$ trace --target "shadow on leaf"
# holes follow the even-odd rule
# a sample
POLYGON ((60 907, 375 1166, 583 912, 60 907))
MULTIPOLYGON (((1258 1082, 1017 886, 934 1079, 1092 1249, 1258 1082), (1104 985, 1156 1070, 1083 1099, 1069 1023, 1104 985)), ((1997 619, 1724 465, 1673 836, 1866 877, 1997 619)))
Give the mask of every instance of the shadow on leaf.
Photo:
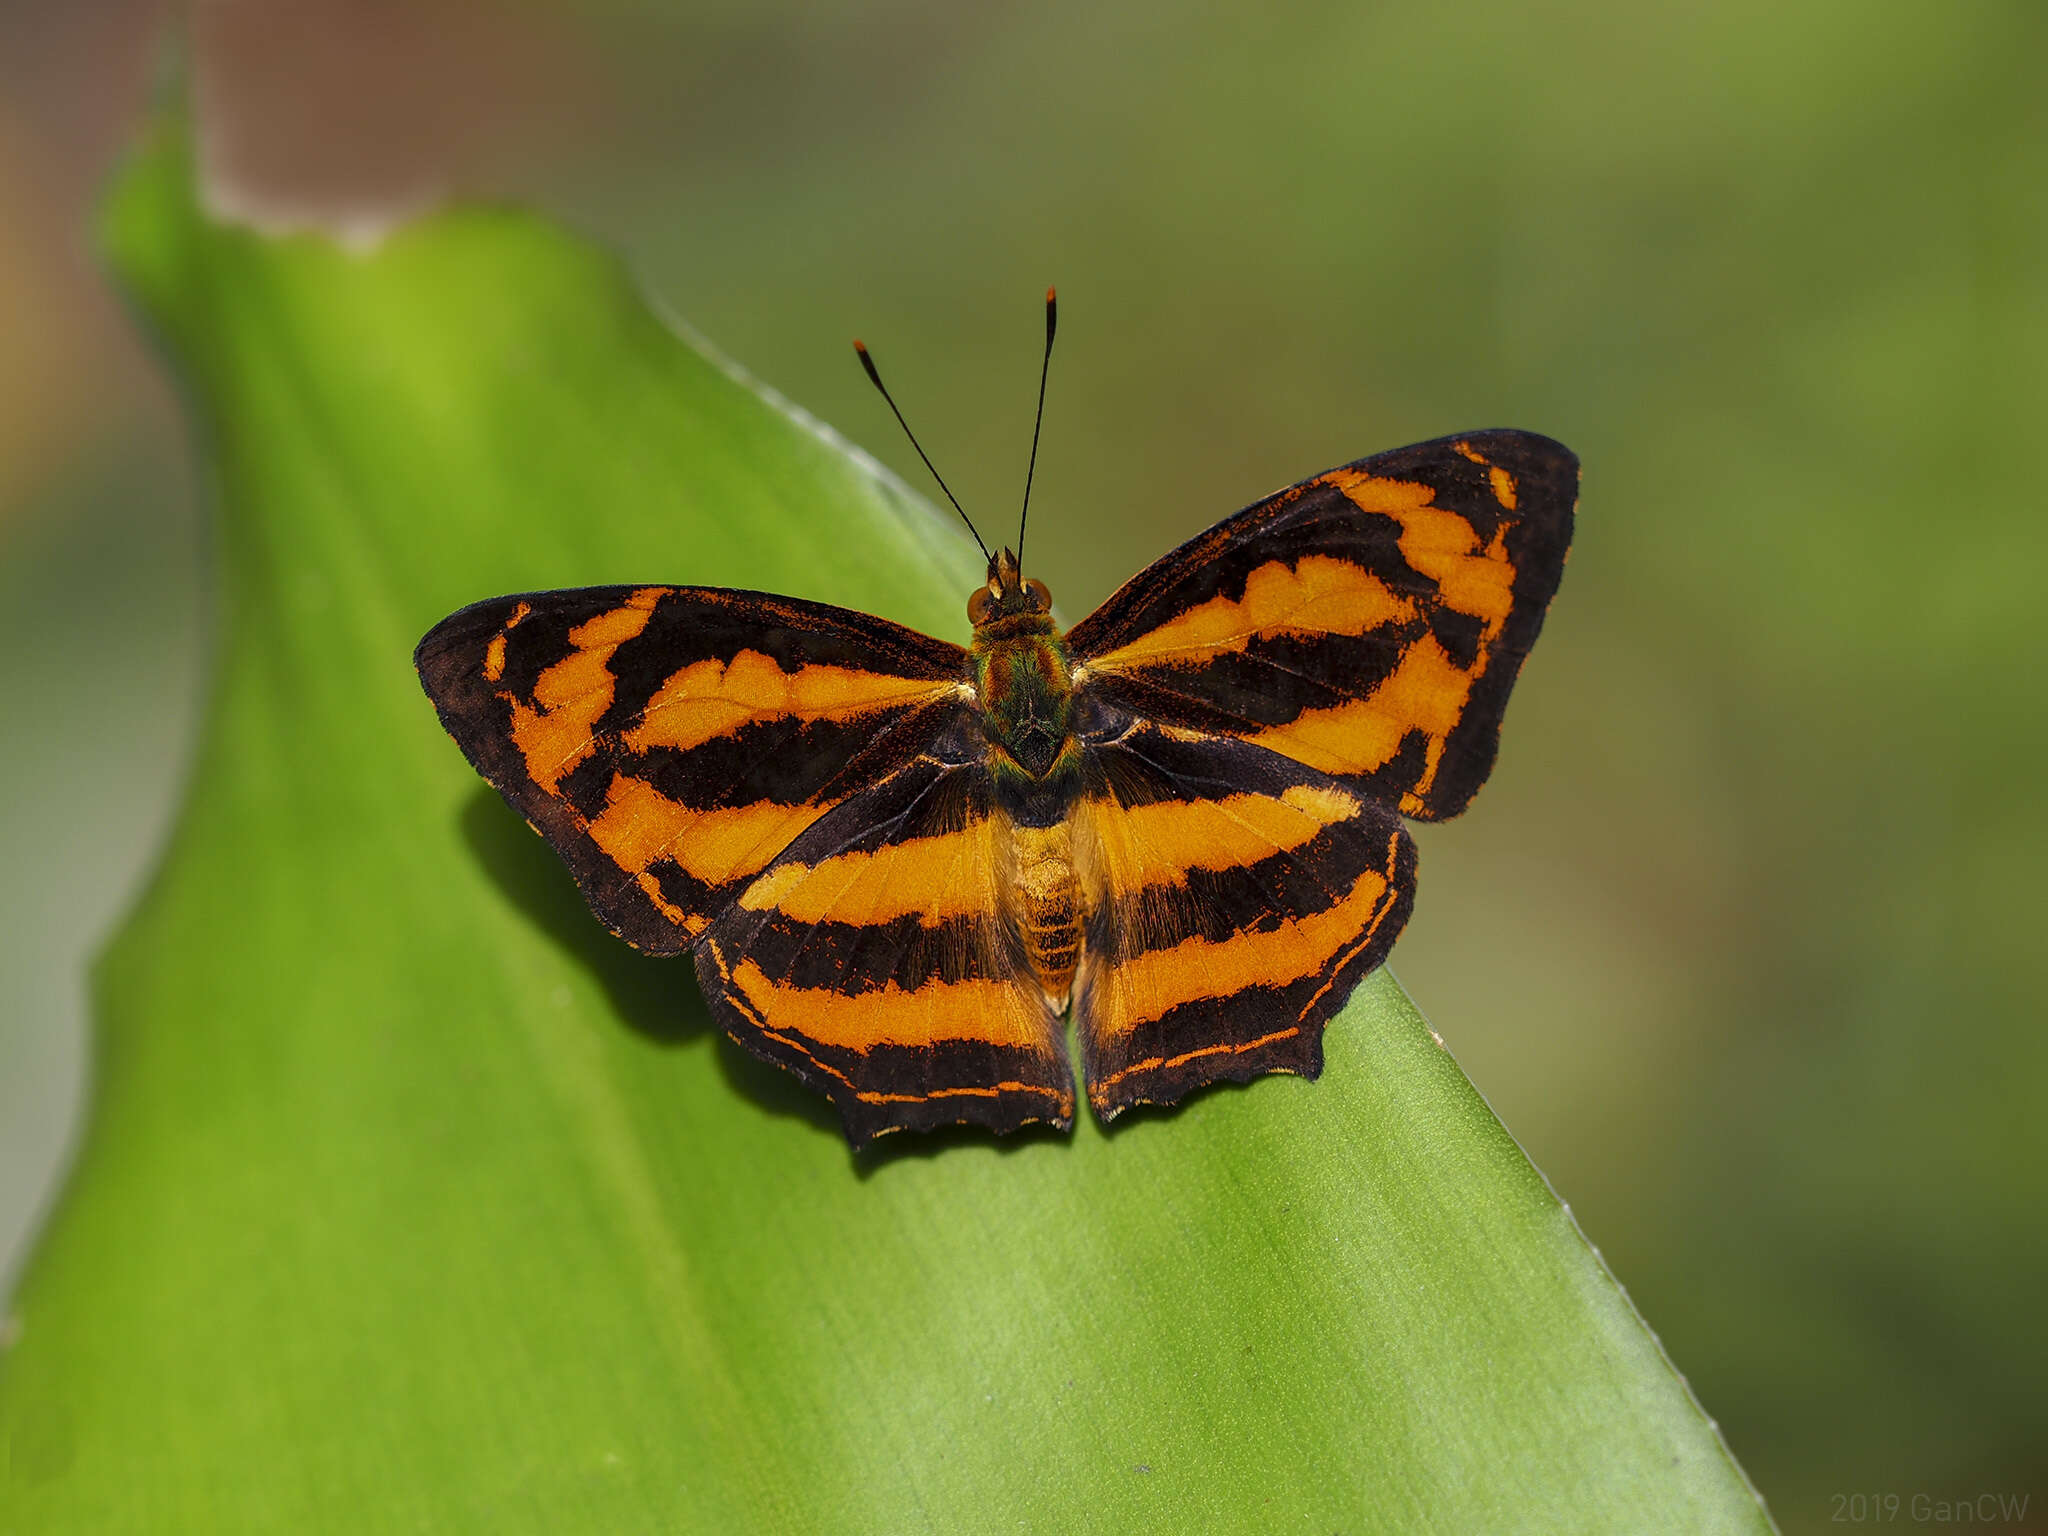
POLYGON ((662 1045, 681 1045, 715 1033, 720 1071, 734 1088, 773 1113, 807 1121, 838 1135, 839 1119, 829 1103, 777 1068, 754 1057, 712 1028, 687 957, 658 957, 639 952, 606 930, 587 907, 568 871, 547 846, 499 796, 481 785, 462 810, 461 828, 464 839, 491 880, 512 903, 603 988, 617 1016, 635 1032, 662 1045))
POLYGON ((569 873, 549 848, 498 795, 481 785, 462 811, 461 826, 465 840, 501 893, 603 987, 619 1017, 639 1034, 663 1044, 681 1044, 703 1036, 710 1024, 684 961, 644 954, 615 937, 591 914, 569 873))

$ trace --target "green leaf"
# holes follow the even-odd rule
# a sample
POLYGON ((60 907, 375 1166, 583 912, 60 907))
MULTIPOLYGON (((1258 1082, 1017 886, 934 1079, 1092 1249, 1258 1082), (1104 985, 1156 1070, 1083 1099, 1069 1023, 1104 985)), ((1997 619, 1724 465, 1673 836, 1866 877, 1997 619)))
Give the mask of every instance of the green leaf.
POLYGON ((1768 1520, 1703 1414, 1559 1203, 1386 974, 1367 984, 1332 1028, 1321 1082, 1277 1078, 1068 1138, 943 1137, 851 1158, 827 1106, 709 1032, 686 966, 639 958, 598 929, 549 852, 475 779, 437 725, 409 667, 416 637, 453 607, 506 590, 614 581, 726 582, 832 599, 958 637, 977 564, 961 538, 889 477, 664 326, 612 259, 523 213, 455 211, 400 230, 369 252, 223 225, 199 210, 182 133, 167 128, 125 173, 106 226, 116 265, 187 379, 218 474, 220 670, 188 806, 160 876, 100 968, 97 1104, 69 1191, 25 1279, 0 1380, 0 1528, 44 1531, 394 1529, 795 1531, 1768 1530, 1768 1520))

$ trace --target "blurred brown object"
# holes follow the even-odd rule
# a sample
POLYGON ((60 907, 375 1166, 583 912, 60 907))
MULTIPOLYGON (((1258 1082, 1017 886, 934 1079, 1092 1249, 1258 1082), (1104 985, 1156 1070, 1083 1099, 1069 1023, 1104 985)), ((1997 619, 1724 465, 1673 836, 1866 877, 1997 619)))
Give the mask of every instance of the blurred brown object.
POLYGON ((150 45, 161 9, 160 0, 109 0, 90 6, 49 4, 0 7, 0 543, 23 521, 23 505, 47 477, 71 462, 109 413, 119 415, 131 392, 153 390, 120 310, 98 273, 89 243, 90 213, 103 167, 127 138, 141 97, 150 45))
POLYGON ((367 240, 459 187, 492 180, 479 164, 544 137, 576 98, 580 71, 574 37, 541 8, 424 0, 194 0, 190 16, 195 101, 205 180, 215 208, 266 229, 317 226, 367 240))
MULTIPOLYGON (((370 238, 453 189, 505 191, 506 167, 532 163, 603 95, 580 41, 550 8, 437 0, 193 0, 182 17, 206 182, 215 208, 267 229, 318 226, 349 238, 370 238)), ((138 413, 155 413, 169 431, 161 381, 144 356, 91 251, 92 209, 109 167, 138 128, 154 74, 177 57, 179 8, 159 0, 104 0, 96 5, 24 4, 0 8, 0 542, 30 521, 38 488, 81 458, 94 438, 120 437, 138 413)))

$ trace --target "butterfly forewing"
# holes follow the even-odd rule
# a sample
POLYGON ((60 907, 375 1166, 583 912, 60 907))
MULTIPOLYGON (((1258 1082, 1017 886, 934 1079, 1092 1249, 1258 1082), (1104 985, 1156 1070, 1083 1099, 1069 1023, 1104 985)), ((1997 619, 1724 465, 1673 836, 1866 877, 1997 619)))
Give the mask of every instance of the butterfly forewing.
POLYGON ((473 605, 437 625, 419 645, 415 664, 445 726, 478 770, 562 854, 595 914, 622 938, 651 953, 677 953, 688 947, 778 853, 830 809, 907 760, 956 720, 964 655, 959 648, 873 617, 820 604, 719 589, 610 587, 527 594, 473 605))
POLYGON ((697 950, 698 976, 719 1020, 734 1038, 834 1098, 854 1146, 886 1131, 970 1121, 1003 1132, 1035 1120, 1070 1125, 1075 1097, 1061 1020, 1030 972, 1010 896, 1008 829, 996 808, 974 721, 965 712, 937 747, 832 811, 778 856, 710 928, 697 950))
POLYGON ((1276 1072, 1319 1075, 1322 1029, 1360 979, 1383 960, 1409 914, 1414 888, 1414 849, 1396 814, 1353 788, 1280 755, 1233 740, 1137 722, 1096 749, 1094 782, 1075 810, 1081 879, 1090 914, 1074 1005, 1091 1105, 1105 1120, 1138 1102, 1171 1102, 1203 1084, 1276 1072))
POLYGON ((1551 439, 1516 431, 1488 431, 1417 445, 1330 471, 1252 505, 1154 563, 1071 631, 1067 642, 1083 669, 1079 682, 1105 703, 1156 722, 1239 738, 1322 770, 1417 819, 1441 819, 1462 810, 1492 768, 1505 701, 1563 572, 1578 479, 1577 458, 1551 439))

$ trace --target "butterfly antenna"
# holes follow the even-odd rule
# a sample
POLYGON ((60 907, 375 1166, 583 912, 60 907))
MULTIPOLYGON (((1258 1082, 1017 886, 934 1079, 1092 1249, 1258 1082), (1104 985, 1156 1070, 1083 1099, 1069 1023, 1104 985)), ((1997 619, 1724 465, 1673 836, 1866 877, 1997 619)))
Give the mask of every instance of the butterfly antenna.
POLYGON ((992 558, 970 519, 918 442, 880 377, 876 366, 863 342, 856 339, 853 344, 868 377, 885 400, 928 470, 968 527, 986 561, 992 562, 992 558))
POLYGON ((1026 485, 1024 491, 1017 547, 1018 564, 1021 569, 1030 494, 1042 421, 1049 364, 1056 328, 1056 290, 1049 285, 1046 296, 1046 337, 1041 369, 1041 376, 1026 485))

